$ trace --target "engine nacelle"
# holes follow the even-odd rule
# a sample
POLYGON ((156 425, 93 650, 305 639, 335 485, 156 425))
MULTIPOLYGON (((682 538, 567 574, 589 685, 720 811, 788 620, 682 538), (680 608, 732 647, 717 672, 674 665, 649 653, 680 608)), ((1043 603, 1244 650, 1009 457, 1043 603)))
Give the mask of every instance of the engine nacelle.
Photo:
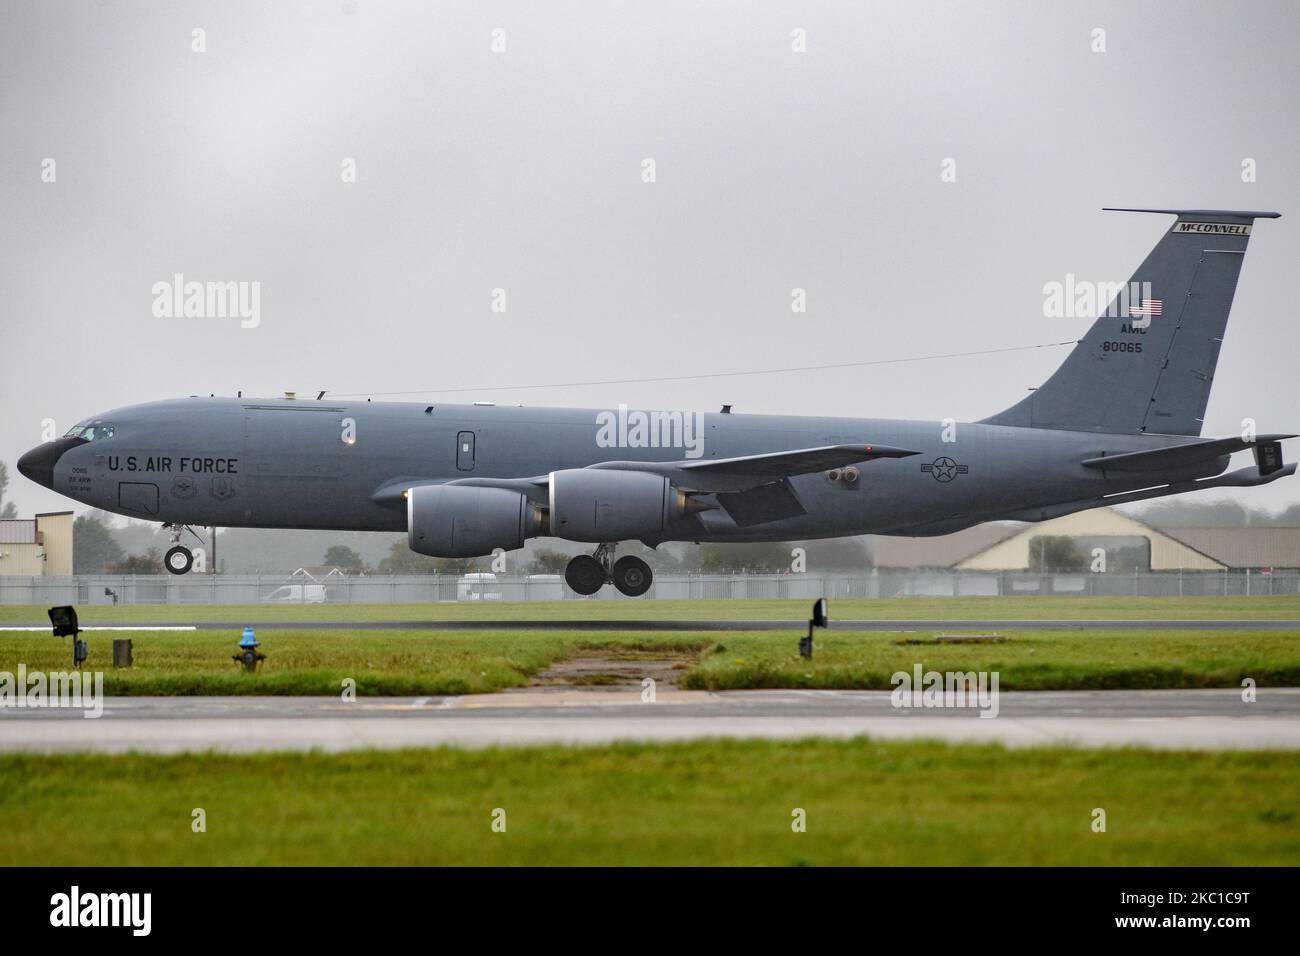
POLYGON ((409 547, 415 552, 436 557, 471 557, 487 555, 499 548, 508 551, 522 547, 526 538, 536 535, 541 527, 541 512, 524 494, 497 488, 449 485, 414 486, 407 494, 409 547))
POLYGON ((686 495, 673 487, 667 478, 645 472, 608 469, 571 469, 551 473, 549 480, 550 497, 549 534, 565 539, 589 542, 610 542, 651 536, 663 531, 672 520, 694 510, 686 495))

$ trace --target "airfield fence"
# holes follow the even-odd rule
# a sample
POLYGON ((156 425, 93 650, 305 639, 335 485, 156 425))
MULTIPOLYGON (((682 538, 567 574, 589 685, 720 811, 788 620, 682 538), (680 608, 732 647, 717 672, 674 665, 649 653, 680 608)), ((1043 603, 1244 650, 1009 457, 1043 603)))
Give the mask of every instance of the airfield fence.
MULTIPOLYGON (((322 592, 328 604, 376 604, 474 601, 627 600, 612 587, 605 587, 595 598, 584 598, 570 591, 559 576, 539 575, 467 579, 458 574, 328 576, 317 581, 297 574, 153 575, 83 575, 68 577, 0 576, 0 605, 112 604, 163 605, 316 603, 322 592), (298 585, 287 598, 269 599, 280 588, 298 585)), ((869 573, 811 573, 657 574, 647 599, 813 599, 822 597, 1075 596, 1260 596, 1300 594, 1300 572, 1176 572, 1121 574, 1041 574, 1021 572, 877 571, 869 573)))

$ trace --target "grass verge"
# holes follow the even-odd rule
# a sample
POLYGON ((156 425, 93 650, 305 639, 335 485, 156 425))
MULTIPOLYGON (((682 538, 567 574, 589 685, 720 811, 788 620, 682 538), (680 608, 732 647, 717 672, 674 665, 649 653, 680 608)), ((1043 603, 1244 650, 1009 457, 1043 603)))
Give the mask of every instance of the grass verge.
POLYGON ((1300 642, 1295 635, 1273 632, 1099 630, 1095 631, 1007 631, 998 632, 1009 640, 995 644, 904 644, 904 640, 926 639, 928 634, 819 632, 811 662, 798 656, 793 636, 774 637, 770 632, 735 633, 715 642, 679 683, 683 688, 715 690, 769 688, 892 689, 891 675, 921 664, 926 671, 998 671, 1001 690, 1194 688, 1239 686, 1244 677, 1253 678, 1258 686, 1300 686, 1300 642))
POLYGON ((1300 863, 1300 765, 1291 754, 1005 749, 936 742, 812 741, 705 741, 680 744, 307 754, 144 756, 0 756, 0 828, 9 862, 20 865, 683 865, 1295 865, 1300 863), (1092 832, 1095 808, 1106 810, 1106 833, 1092 832), (795 808, 806 812, 806 833, 791 831, 795 808), (506 811, 506 833, 490 829, 496 808, 506 811), (206 832, 192 832, 194 809, 206 812, 206 832))
MULTIPOLYGON (((340 695, 346 677, 355 681, 358 695, 416 696, 485 693, 527 685, 531 677, 558 660, 584 649, 608 646, 677 654, 699 650, 707 643, 702 635, 673 635, 651 640, 639 636, 613 641, 589 634, 554 632, 499 632, 483 633, 408 631, 267 631, 260 636, 267 659, 257 674, 246 674, 234 660, 240 631, 202 631, 186 633, 129 632, 85 633, 89 652, 86 668, 104 671, 104 690, 108 695, 340 695), (120 670, 111 667, 113 638, 132 638, 134 667, 120 670)), ((0 634, 0 671, 16 672, 20 660, 29 670, 52 672, 69 670, 70 643, 43 633, 0 634)))

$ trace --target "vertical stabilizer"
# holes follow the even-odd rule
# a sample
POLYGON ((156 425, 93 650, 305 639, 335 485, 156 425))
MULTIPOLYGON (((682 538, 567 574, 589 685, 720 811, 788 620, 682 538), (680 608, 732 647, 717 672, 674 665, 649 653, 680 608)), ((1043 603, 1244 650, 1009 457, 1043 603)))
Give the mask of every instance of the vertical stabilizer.
POLYGON ((984 421, 989 424, 1119 433, 1143 432, 1199 436, 1237 281, 1255 218, 1279 218, 1276 212, 1213 210, 1115 210, 1173 214, 1177 218, 1121 292, 1044 385, 1012 407, 984 421))

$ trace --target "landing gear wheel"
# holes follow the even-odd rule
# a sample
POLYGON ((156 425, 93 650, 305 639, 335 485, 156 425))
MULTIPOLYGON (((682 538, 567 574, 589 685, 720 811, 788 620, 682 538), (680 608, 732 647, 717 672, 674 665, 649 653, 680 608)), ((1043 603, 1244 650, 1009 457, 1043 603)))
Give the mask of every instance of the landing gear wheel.
POLYGON ((637 597, 646 593, 652 585, 653 573, 649 565, 641 559, 633 556, 624 556, 615 562, 612 569, 612 575, 615 586, 622 594, 631 597, 637 597))
POLYGON ((607 581, 606 570, 600 561, 590 555, 580 555, 571 559, 565 570, 565 581, 571 589, 580 595, 592 595, 599 591, 607 581))
POLYGON ((186 547, 177 545, 167 551, 164 557, 164 565, 169 572, 176 575, 182 575, 188 572, 191 568, 194 560, 192 552, 186 547))

